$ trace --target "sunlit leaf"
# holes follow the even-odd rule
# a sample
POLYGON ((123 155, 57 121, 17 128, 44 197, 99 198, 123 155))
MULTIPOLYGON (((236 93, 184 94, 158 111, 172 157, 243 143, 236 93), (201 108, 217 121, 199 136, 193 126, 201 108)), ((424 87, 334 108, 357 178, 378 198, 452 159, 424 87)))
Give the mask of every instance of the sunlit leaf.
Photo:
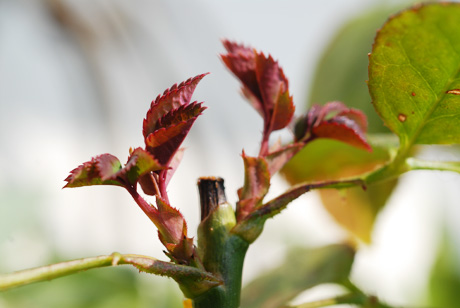
POLYGON ((455 3, 421 5, 402 12, 389 20, 377 34, 369 60, 369 88, 374 106, 388 127, 400 137, 402 147, 402 151, 407 151, 414 143, 431 144, 445 144, 460 143, 460 98, 458 89, 460 89, 460 42, 458 38, 460 34, 460 4, 455 3))

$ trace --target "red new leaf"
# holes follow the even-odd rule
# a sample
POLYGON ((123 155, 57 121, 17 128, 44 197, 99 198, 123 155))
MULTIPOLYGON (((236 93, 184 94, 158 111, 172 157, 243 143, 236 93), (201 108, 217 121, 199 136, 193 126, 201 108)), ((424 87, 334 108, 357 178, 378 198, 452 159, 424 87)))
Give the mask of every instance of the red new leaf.
POLYGON ((159 214, 156 218, 158 222, 153 221, 156 224, 159 231, 159 237, 161 241, 165 246, 169 252, 169 256, 178 261, 186 261, 190 259, 194 251, 193 239, 187 238, 187 225, 185 220, 181 213, 176 209, 169 205, 169 203, 157 196, 157 205, 159 214))
POLYGON ((117 158, 110 154, 103 154, 94 158, 90 161, 84 163, 70 172, 70 175, 65 180, 67 183, 64 188, 78 187, 96 185, 114 185, 123 186, 123 182, 116 177, 117 173, 121 168, 121 164, 117 158))
POLYGON ((183 105, 176 109, 172 110, 166 114, 157 121, 155 129, 153 132, 161 128, 170 126, 181 122, 185 122, 191 119, 198 117, 207 107, 202 107, 202 103, 193 102, 193 103, 187 105, 183 105))
POLYGON ((168 127, 157 130, 149 135, 145 140, 147 149, 161 164, 165 165, 169 165, 170 161, 178 149, 188 133, 197 117, 195 117, 185 122, 181 122, 168 127))
MULTIPOLYGON (((194 102, 190 103, 191 97, 195 88, 198 83, 206 74, 202 74, 188 80, 178 85, 174 85, 165 91, 163 95, 158 97, 152 104, 143 123, 143 132, 145 140, 146 148, 160 164, 168 166, 173 157, 188 133, 197 117, 205 110, 201 103, 194 102)), ((146 190, 152 192, 152 179, 143 178, 141 186, 146 190)), ((160 181, 164 180, 163 176, 160 181)))
POLYGON ((277 101, 279 94, 287 91, 288 87, 288 82, 284 75, 283 70, 279 67, 277 62, 270 56, 266 57, 263 53, 256 53, 256 73, 258 84, 259 89, 261 94, 262 100, 267 113, 271 114, 277 101))
POLYGON ((120 161, 114 156, 110 154, 105 154, 98 156, 96 159, 96 168, 99 172, 99 175, 102 181, 111 180, 115 180, 118 174, 122 167, 120 161))
POLYGON ((317 138, 326 138, 335 139, 349 144, 356 147, 364 149, 368 151, 372 151, 372 149, 366 140, 365 135, 367 128, 367 123, 365 115, 360 111, 355 109, 349 108, 341 102, 330 102, 323 106, 317 105, 312 106, 308 113, 297 122, 295 126, 296 141, 307 142, 317 138))
POLYGON ((243 84, 243 92, 249 91, 246 95, 254 97, 254 100, 250 100, 256 110, 258 110, 263 117, 263 109, 262 104, 263 100, 260 91, 256 74, 256 54, 254 50, 239 44, 225 40, 222 43, 229 53, 225 55, 220 55, 223 61, 230 70, 243 84))
POLYGON ((189 104, 193 93, 198 83, 206 74, 202 74, 192 78, 191 78, 183 82, 178 85, 176 84, 164 91, 163 95, 157 97, 151 104, 151 106, 147 113, 146 117, 143 122, 143 130, 144 138, 146 138, 158 128, 157 121, 171 111, 185 105, 189 104))
POLYGON ((274 108, 270 126, 270 131, 274 131, 277 130, 282 129, 289 125, 294 115, 295 109, 293 102, 292 96, 290 96, 288 91, 283 92, 283 94, 281 89, 274 108))
POLYGON ((272 131, 281 129, 287 126, 292 119, 295 109, 293 103, 288 91, 288 81, 278 63, 271 56, 267 56, 250 48, 228 41, 222 41, 229 54, 220 55, 225 64, 243 84, 242 92, 247 97, 251 104, 261 115, 264 119, 264 133, 267 137, 272 131))
POLYGON ((167 186, 173 175, 177 169, 181 161, 184 154, 185 149, 183 148, 182 148, 178 150, 177 149, 176 153, 170 162, 169 165, 166 175, 165 180, 165 185, 167 186))
POLYGON ((266 162, 267 162, 269 171, 272 176, 282 168, 293 156, 303 148, 304 144, 300 143, 294 143, 287 146, 278 149, 269 153, 265 158, 266 162))
POLYGON ((126 165, 123 169, 119 171, 119 174, 124 176, 128 180, 130 184, 134 184, 143 176, 151 172, 161 170, 166 168, 158 162, 149 152, 141 148, 136 148, 131 154, 126 165))
POLYGON ((243 153, 242 157, 243 157, 245 172, 244 186, 242 188, 239 192, 239 201, 237 207, 237 213, 238 219, 242 219, 256 208, 262 204, 262 200, 269 190, 270 184, 270 174, 266 160, 262 157, 248 157, 243 153))

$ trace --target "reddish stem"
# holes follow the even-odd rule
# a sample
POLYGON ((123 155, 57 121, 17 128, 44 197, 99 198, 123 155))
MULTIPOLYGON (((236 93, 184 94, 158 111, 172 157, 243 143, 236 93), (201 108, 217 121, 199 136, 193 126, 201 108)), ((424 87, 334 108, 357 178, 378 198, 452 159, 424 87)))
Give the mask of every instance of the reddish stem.
POLYGON ((270 132, 268 128, 268 125, 264 125, 264 129, 261 145, 259 153, 259 157, 264 157, 268 155, 269 149, 269 140, 270 132))
POLYGON ((159 185, 159 189, 161 198, 169 204, 169 200, 166 188, 166 181, 167 171, 170 169, 167 169, 160 171, 159 176, 159 181, 158 179, 159 185))
POLYGON ((158 222, 159 213, 157 209, 152 205, 148 203, 145 199, 140 196, 135 188, 131 186, 126 186, 127 191, 129 192, 135 201, 142 210, 152 221, 153 223, 158 222))

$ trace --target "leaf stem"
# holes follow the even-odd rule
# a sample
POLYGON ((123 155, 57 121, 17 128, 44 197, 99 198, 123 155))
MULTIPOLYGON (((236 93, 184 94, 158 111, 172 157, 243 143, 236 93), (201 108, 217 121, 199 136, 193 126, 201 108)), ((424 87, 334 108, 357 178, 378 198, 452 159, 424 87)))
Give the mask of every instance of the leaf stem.
POLYGON ((90 269, 127 264, 133 265, 141 271, 153 274, 170 277, 178 281, 185 279, 196 279, 200 282, 204 282, 210 286, 216 286, 220 284, 220 280, 215 277, 211 274, 193 267, 162 261, 146 256, 131 254, 122 254, 114 252, 110 255, 106 255, 79 259, 19 271, 0 275, 0 292, 17 287, 37 282, 50 280, 69 275, 90 269))
POLYGON ((262 232, 265 221, 279 213, 286 208, 288 204, 305 193, 315 189, 336 188, 336 189, 353 187, 360 185, 365 188, 366 181, 361 178, 354 178, 349 180, 333 181, 303 184, 295 186, 276 198, 269 201, 251 213, 242 220, 232 229, 232 233, 237 234, 249 243, 254 242, 262 232))
POLYGON ((139 194, 135 188, 131 186, 125 186, 126 190, 127 190, 138 205, 142 210, 154 223, 157 222, 157 218, 159 214, 158 211, 154 206, 150 204, 141 196, 139 194))
POLYGON ((259 157, 264 157, 268 155, 269 147, 269 140, 270 132, 267 127, 267 125, 263 125, 265 126, 261 143, 261 145, 259 153, 259 157))
POLYGON ((374 296, 369 296, 359 292, 357 293, 351 293, 343 295, 328 299, 325 299, 293 306, 286 306, 286 308, 317 308, 330 306, 335 305, 348 304, 352 304, 370 308, 391 308, 391 307, 378 301, 378 299, 374 296))
POLYGON ((410 158, 406 159, 406 164, 409 168, 411 170, 429 170, 450 171, 460 173, 460 162, 450 161, 427 161, 414 158, 410 158))
POLYGON ((159 188, 161 196, 161 198, 169 204, 169 200, 166 187, 166 179, 167 173, 169 169, 164 169, 166 170, 161 170, 159 176, 159 188))
POLYGON ((358 296, 356 295, 358 294, 349 293, 351 294, 342 295, 337 297, 326 299, 310 302, 292 306, 292 305, 287 306, 286 308, 317 308, 330 306, 334 305, 345 304, 362 304, 362 298, 358 296))

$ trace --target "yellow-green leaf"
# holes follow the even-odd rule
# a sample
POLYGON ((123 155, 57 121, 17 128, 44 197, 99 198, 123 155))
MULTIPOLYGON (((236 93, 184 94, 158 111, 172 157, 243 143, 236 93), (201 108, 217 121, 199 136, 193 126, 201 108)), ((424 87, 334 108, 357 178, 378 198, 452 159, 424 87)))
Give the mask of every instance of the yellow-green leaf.
MULTIPOLYGON (((333 181, 360 175, 373 170, 383 165, 390 160, 392 149, 398 145, 391 140, 378 141, 375 137, 370 139, 373 148, 373 152, 364 151, 338 141, 327 139, 319 139, 309 144, 302 150, 285 166, 281 172, 292 185, 306 182, 333 181)), ((373 225, 376 217, 390 195, 397 181, 389 181, 370 185, 365 191, 360 187, 349 188, 340 190, 319 190, 325 208, 338 223, 356 237, 365 242, 370 242, 373 225)))
POLYGON ((447 144, 460 143, 460 3, 439 3, 416 6, 393 17, 387 22, 377 34, 369 60, 369 90, 375 107, 387 126, 400 137, 402 153, 406 153, 413 144, 447 144))

